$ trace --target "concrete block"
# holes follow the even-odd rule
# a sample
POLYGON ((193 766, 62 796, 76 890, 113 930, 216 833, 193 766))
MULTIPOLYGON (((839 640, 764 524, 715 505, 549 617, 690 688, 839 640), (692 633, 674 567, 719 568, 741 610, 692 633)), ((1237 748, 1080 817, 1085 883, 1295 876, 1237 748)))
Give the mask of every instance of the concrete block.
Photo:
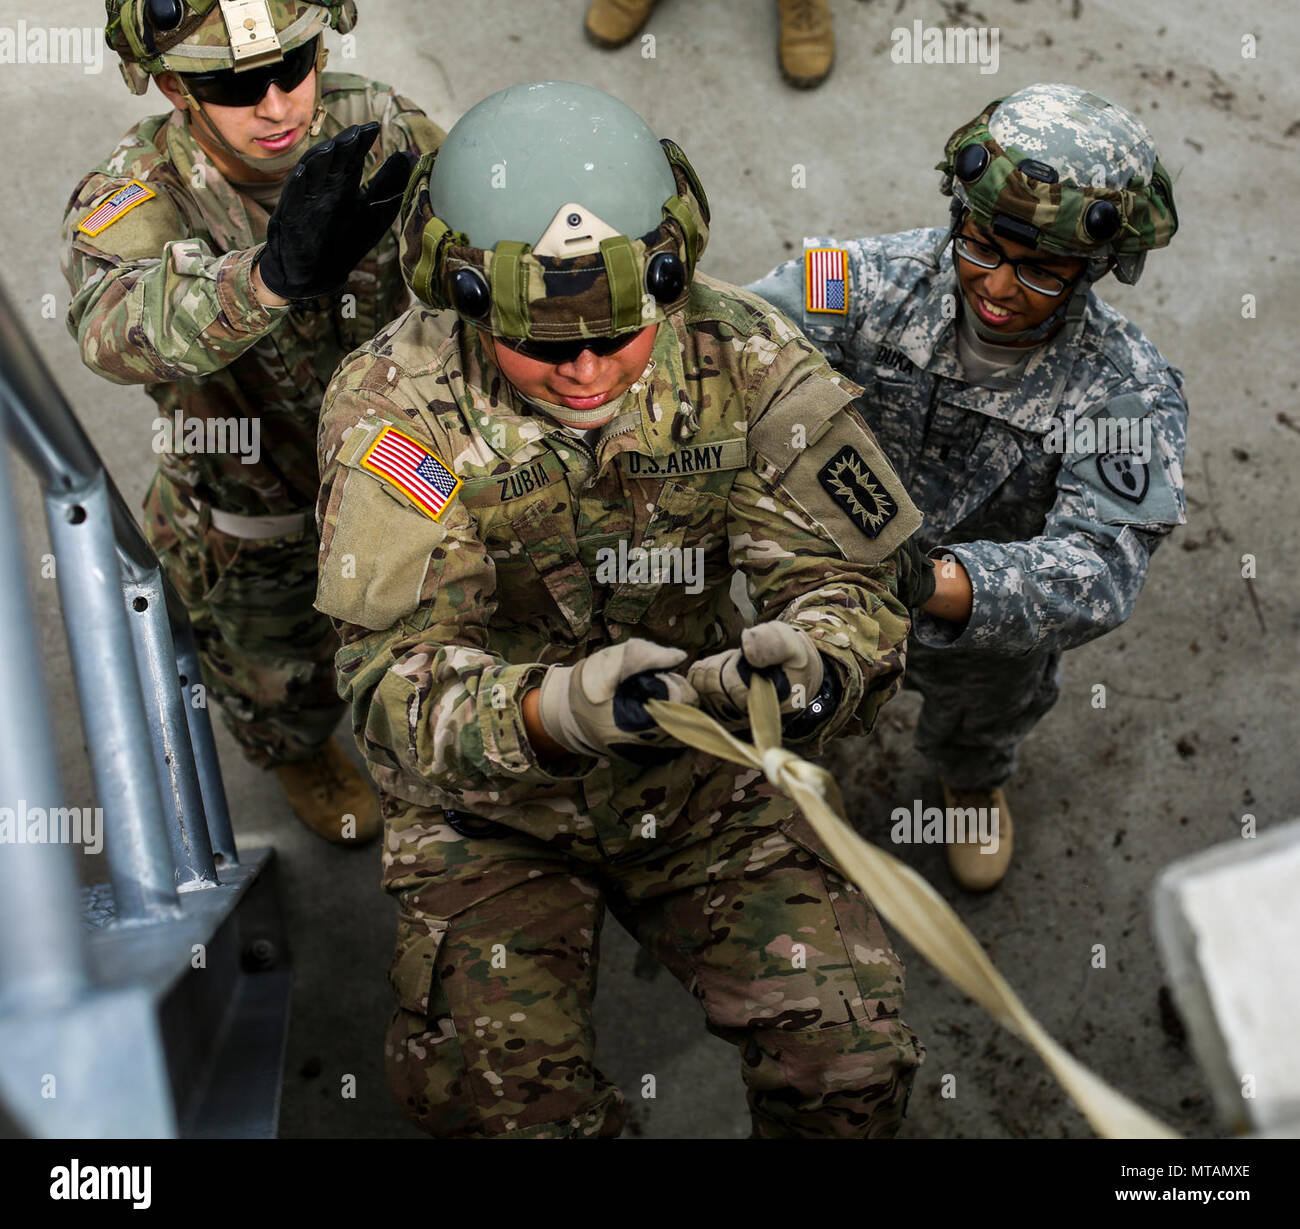
POLYGON ((1155 890, 1155 931, 1175 999, 1221 1115, 1235 1131, 1275 1132, 1300 1123, 1300 980, 1300 820, 1258 836, 1221 845, 1171 865, 1160 875, 1155 890))

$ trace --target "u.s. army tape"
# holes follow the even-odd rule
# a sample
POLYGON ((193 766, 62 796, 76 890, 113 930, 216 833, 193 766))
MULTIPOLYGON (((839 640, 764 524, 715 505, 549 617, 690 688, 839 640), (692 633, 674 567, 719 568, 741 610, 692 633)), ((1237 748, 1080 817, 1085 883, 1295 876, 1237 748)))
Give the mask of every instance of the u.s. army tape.
POLYGON ((779 709, 774 686, 756 674, 750 684, 750 722, 755 744, 743 743, 700 709, 667 701, 647 701, 647 709, 660 726, 685 744, 724 760, 763 771, 771 783, 796 802, 846 875, 859 886, 884 919, 949 980, 988 1011, 1001 1024, 1033 1047, 1099 1135, 1112 1138, 1179 1139, 1178 1135, 1072 1058, 1036 1021, 947 902, 914 870, 857 835, 843 818, 844 806, 838 788, 829 774, 782 746, 779 709))

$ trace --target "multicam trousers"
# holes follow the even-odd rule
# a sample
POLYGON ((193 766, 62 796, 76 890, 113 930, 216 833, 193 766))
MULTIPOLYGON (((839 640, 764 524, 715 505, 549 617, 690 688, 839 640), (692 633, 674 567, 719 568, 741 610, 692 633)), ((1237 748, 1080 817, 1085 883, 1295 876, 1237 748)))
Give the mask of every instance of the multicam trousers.
POLYGON ((345 708, 337 693, 333 661, 339 643, 329 619, 315 610, 318 540, 310 515, 301 534, 264 540, 233 537, 212 527, 208 505, 192 506, 169 479, 157 472, 144 501, 144 530, 169 579, 189 611, 205 686, 218 703, 225 721, 249 761, 262 766, 309 758, 329 739, 345 708))
POLYGON ((897 1132, 924 1048, 900 1017, 904 971, 867 899, 839 874, 805 820, 763 780, 724 769, 706 781, 671 826, 663 815, 644 851, 606 859, 597 848, 565 851, 507 827, 465 820, 381 794, 386 821, 386 883, 400 904, 397 948, 390 977, 398 1001, 385 1046, 390 1086, 407 1117, 436 1138, 618 1136, 629 1110, 623 1094, 595 1067, 592 1016, 601 925, 606 907, 699 1000, 708 1030, 738 1047, 755 1137, 889 1137, 897 1132))

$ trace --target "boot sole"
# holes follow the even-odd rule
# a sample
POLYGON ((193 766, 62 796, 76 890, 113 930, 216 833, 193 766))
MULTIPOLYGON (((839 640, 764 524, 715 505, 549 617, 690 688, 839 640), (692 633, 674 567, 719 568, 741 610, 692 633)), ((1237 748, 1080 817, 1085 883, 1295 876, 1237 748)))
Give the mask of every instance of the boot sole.
POLYGON ((819 85, 829 77, 834 67, 834 60, 831 65, 822 75, 814 77, 798 77, 790 74, 782 66, 780 70, 783 79, 788 85, 798 89, 811 89, 819 85))

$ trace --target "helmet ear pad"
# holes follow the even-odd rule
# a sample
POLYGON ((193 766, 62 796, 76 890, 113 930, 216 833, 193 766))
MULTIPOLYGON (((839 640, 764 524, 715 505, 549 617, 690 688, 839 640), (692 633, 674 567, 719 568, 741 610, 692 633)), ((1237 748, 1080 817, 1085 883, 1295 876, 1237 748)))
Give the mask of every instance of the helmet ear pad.
POLYGON ((957 154, 953 164, 953 170, 958 180, 967 185, 977 182, 988 167, 990 159, 987 149, 980 143, 965 145, 957 154))
POLYGON ((646 289, 659 304, 672 303, 679 298, 685 286, 686 272, 683 262, 676 254, 669 252, 662 252, 655 255, 648 264, 645 277, 646 289))
POLYGON ((1099 242, 1104 242, 1113 238, 1120 228, 1122 219, 1118 209, 1113 202, 1106 200, 1095 200, 1086 208, 1083 218, 1083 226, 1089 237, 1099 242))
POLYGON ((452 305, 458 313, 476 319, 482 319, 488 315, 491 307, 491 296, 489 288, 484 278, 477 270, 469 268, 460 268, 451 277, 451 295, 452 305))
POLYGON ((185 7, 181 0, 144 0, 148 26, 153 30, 168 33, 177 28, 185 18, 185 7))

